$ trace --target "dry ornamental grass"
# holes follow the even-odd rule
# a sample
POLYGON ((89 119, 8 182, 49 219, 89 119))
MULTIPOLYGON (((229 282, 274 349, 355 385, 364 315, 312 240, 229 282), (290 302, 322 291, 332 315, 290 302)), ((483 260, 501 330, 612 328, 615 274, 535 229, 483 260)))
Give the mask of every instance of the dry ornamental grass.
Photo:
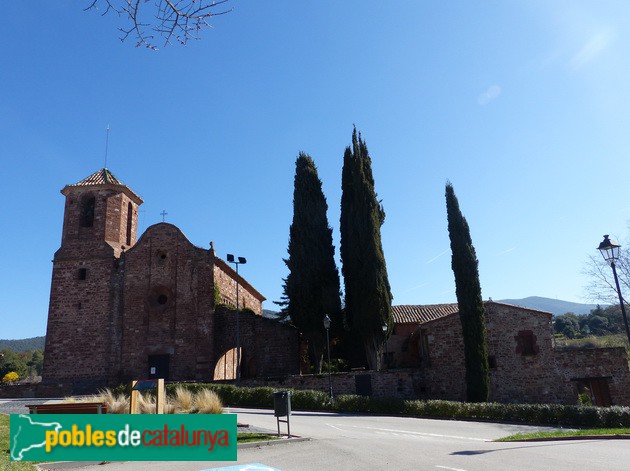
MULTIPOLYGON (((223 411, 223 406, 219 397, 215 392, 205 389, 198 392, 194 393, 182 387, 177 387, 174 396, 166 396, 165 413, 170 414, 221 414, 223 411)), ((102 402, 107 404, 108 413, 119 414, 129 413, 130 401, 129 397, 122 394, 117 395, 113 394, 111 390, 107 389, 96 395, 77 397, 67 397, 63 400, 67 403, 90 402, 102 402)), ((138 409, 141 414, 156 414, 156 402, 155 398, 148 394, 139 393, 138 396, 138 409)))

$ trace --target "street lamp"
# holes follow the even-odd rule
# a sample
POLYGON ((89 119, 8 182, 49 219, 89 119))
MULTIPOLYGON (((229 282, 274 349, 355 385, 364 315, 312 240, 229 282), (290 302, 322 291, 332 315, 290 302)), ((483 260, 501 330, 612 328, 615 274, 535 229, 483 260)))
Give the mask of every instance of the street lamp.
POLYGON ((384 339, 385 349, 384 363, 385 369, 388 369, 388 351, 387 338, 388 326, 385 322, 382 326, 383 335, 384 339))
POLYGON ((240 349, 239 311, 240 311, 239 298, 239 279, 238 270, 239 264, 244 264, 248 261, 243 257, 237 257, 236 261, 233 254, 227 254, 227 261, 235 265, 236 267, 236 334, 237 354, 236 387, 240 386, 241 369, 240 364, 241 360, 240 349))
POLYGON ((323 320, 323 322, 326 332, 327 343, 328 363, 329 388, 329 396, 332 403, 333 400, 333 394, 331 374, 331 368, 330 349, 329 330, 331 325, 331 321, 330 317, 326 314, 323 320))
POLYGON ((620 304, 625 326, 625 328, 629 343, 630 343, 630 330, 625 309, 624 301, 621 292, 615 264, 620 255, 620 245, 609 239, 609 235, 604 235, 604 240, 599 245, 598 249, 607 263, 611 266, 613 273, 620 304))

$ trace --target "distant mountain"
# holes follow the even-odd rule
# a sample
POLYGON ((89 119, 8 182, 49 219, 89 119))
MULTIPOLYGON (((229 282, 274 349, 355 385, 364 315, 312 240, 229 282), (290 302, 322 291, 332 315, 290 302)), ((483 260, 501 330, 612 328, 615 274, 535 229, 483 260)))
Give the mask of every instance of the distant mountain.
POLYGON ((9 350, 17 352, 29 351, 34 350, 44 350, 45 336, 41 336, 37 337, 25 339, 9 340, 0 339, 0 350, 9 350))
POLYGON ((587 304, 577 303, 542 297, 533 296, 520 299, 505 299, 498 301, 523 307, 549 312, 555 315, 559 315, 571 312, 575 314, 589 314, 591 310, 596 308, 597 304, 587 304))
POLYGON ((275 319, 279 316, 280 312, 264 309, 263 308, 262 316, 266 318, 275 319))

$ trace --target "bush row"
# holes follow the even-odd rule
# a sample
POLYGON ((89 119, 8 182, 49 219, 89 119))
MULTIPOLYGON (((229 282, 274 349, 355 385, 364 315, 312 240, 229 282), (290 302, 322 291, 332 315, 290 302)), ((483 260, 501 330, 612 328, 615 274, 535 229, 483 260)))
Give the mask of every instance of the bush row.
MULTIPOLYGON (((331 403, 327 393, 321 391, 303 390, 291 390, 291 410, 304 410, 361 413, 374 413, 386 415, 401 415, 413 417, 493 421, 569 427, 598 428, 630 427, 630 407, 611 406, 613 407, 571 406, 556 404, 512 404, 490 403, 467 403, 439 400, 403 400, 391 398, 381 398, 352 395, 339 395, 331 403)), ((265 387, 237 387, 233 385, 219 384, 179 383, 193 393, 203 389, 210 389, 216 392, 224 404, 238 407, 273 408, 273 393, 284 389, 265 387)), ((168 384, 167 394, 173 394, 177 384, 168 384)))

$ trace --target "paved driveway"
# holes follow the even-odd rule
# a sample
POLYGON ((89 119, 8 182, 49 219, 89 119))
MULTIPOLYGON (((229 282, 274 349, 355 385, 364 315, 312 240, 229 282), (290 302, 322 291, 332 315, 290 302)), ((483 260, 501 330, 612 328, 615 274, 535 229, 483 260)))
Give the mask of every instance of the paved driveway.
MULTIPOLYGON (((109 463, 81 468, 86 471, 127 471, 170 470, 197 471, 238 465, 235 469, 254 470, 257 463, 265 465, 263 469, 298 470, 362 470, 501 471, 513 470, 532 471, 572 471, 585 468, 591 471, 627 471, 630 460, 630 442, 623 440, 590 440, 555 442, 513 443, 499 443, 492 440, 521 431, 525 432, 541 428, 517 425, 406 418, 306 412, 295 412, 291 417, 291 433, 311 438, 306 441, 284 443, 238 450, 238 462, 141 462, 109 463)), ((238 421, 273 430, 277 426, 271 410, 232 409, 226 412, 238 413, 238 421)))

